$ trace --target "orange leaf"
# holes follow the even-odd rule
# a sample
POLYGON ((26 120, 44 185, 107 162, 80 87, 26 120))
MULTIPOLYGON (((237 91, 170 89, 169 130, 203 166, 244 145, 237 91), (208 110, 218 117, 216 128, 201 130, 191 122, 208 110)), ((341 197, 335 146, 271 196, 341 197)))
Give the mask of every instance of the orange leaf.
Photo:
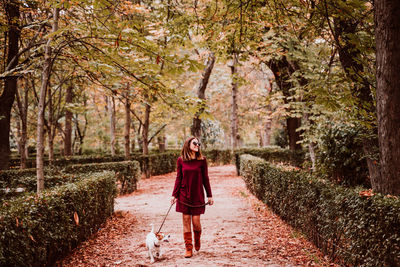
POLYGON ((79 225, 79 218, 77 212, 74 212, 74 218, 76 225, 79 225))
POLYGON ((362 196, 370 197, 376 194, 374 193, 373 193, 372 189, 368 189, 370 190, 361 191, 360 190, 359 195, 362 196))
POLYGON ((36 241, 30 233, 29 235, 30 239, 34 242, 36 243, 36 241))
POLYGON ((19 224, 19 221, 17 217, 15 218, 16 220, 16 225, 18 228, 19 224))

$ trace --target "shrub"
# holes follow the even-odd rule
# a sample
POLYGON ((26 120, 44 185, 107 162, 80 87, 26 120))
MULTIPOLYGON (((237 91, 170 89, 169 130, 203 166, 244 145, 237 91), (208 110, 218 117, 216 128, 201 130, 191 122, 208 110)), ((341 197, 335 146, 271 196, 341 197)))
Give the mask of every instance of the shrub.
POLYGON ((400 266, 400 200, 396 198, 391 198, 378 194, 371 196, 361 194, 355 190, 332 184, 324 180, 318 179, 293 167, 287 167, 272 165, 261 159, 248 155, 242 155, 240 167, 244 179, 249 190, 272 209, 278 215, 294 227, 300 230, 326 254, 334 259, 338 259, 342 265, 361 266, 400 266))
POLYGON ((80 173, 97 172, 107 170, 116 172, 116 178, 119 182, 121 187, 119 191, 120 194, 127 194, 131 193, 137 189, 137 183, 140 179, 141 176, 140 165, 138 161, 125 161, 121 162, 96 163, 88 164, 78 164, 65 167, 63 171, 67 173, 72 173, 76 174, 80 173))
POLYGON ((222 165, 229 164, 233 163, 233 154, 231 150, 226 150, 212 149, 214 150, 210 150, 202 151, 203 155, 206 156, 208 163, 212 165, 222 165))
POLYGON ((116 194, 115 173, 111 172, 92 173, 89 177, 74 183, 70 183, 45 191, 39 196, 32 194, 4 202, 0 208, 0 266, 51 266, 55 261, 75 247, 82 241, 86 239, 99 228, 113 212, 114 200, 116 194))
MULTIPOLYGON (((15 170, 5 171, 0 174, 0 200, 8 199, 15 196, 19 196, 27 192, 35 192, 37 189, 37 184, 36 169, 25 169, 23 170, 15 170), (17 193, 17 188, 21 188, 24 190, 17 193), (7 193, 3 190, 10 189, 10 192, 7 193)), ((76 181, 77 177, 75 175, 63 173, 56 169, 52 168, 46 168, 44 180, 45 180, 45 188, 51 188, 63 184, 76 181)))
MULTIPOLYGON (((89 164, 79 164, 67 166, 63 169, 54 167, 45 167, 45 188, 49 188, 70 182, 74 182, 81 173, 97 172, 107 170, 116 172, 116 178, 120 185, 119 194, 129 194, 137 189, 137 183, 140 179, 141 175, 139 162, 135 161, 126 161, 122 162, 97 163, 89 164)), ((8 170, 0 173, 0 189, 11 188, 9 189, 23 188, 27 192, 35 192, 37 186, 36 169, 25 169, 23 170, 8 170)), ((0 197, 5 198, 9 198, 22 193, 16 193, 11 190, 11 192, 6 194, 3 190, 0 190, 0 197)))
POLYGON ((171 151, 173 152, 168 152, 156 154, 142 155, 135 157, 134 159, 140 162, 141 169, 143 173, 150 175, 159 175, 176 171, 176 165, 177 159, 180 154, 176 151, 171 151))
POLYGON ((247 154, 255 156, 263 159, 267 161, 276 162, 283 162, 291 164, 295 166, 301 166, 304 161, 304 151, 296 151, 274 147, 269 147, 265 148, 243 149, 235 151, 235 162, 238 175, 240 175, 240 156, 243 154, 247 154))
POLYGON ((319 175, 322 175, 333 182, 349 186, 364 185, 362 186, 370 187, 370 182, 368 176, 368 169, 360 137, 361 128, 341 124, 339 125, 333 125, 330 127, 325 127, 322 131, 316 152, 317 159, 316 166, 319 175))
MULTIPOLYGON (((69 165, 78 164, 98 163, 105 162, 115 162, 124 161, 125 157, 121 155, 114 156, 114 157, 110 156, 100 155, 82 155, 80 156, 62 157, 56 158, 51 164, 46 158, 44 161, 44 165, 47 166, 51 165, 57 167, 64 167, 69 165)), ((28 159, 26 163, 28 168, 36 168, 36 158, 31 158, 33 159, 28 159)), ((15 167, 20 165, 19 159, 15 159, 9 162, 11 166, 15 167)))

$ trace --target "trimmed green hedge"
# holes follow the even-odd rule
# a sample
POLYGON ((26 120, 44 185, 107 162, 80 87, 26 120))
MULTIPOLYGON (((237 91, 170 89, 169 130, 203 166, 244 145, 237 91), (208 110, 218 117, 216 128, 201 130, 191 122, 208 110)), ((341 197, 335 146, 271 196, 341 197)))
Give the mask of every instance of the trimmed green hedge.
POLYGON ((244 149, 240 149, 235 151, 235 162, 238 176, 240 173, 240 155, 247 154, 255 156, 271 162, 281 162, 288 163, 292 165, 300 167, 303 164, 305 155, 304 151, 295 151, 287 149, 280 148, 276 148, 270 147, 272 148, 266 148, 244 149))
POLYGON ((137 182, 141 179, 141 174, 140 165, 138 161, 124 161, 122 162, 95 163, 89 164, 80 164, 68 166, 63 169, 64 172, 76 174, 80 173, 97 172, 101 171, 108 170, 116 172, 116 178, 120 184, 119 194, 127 194, 131 193, 137 189, 137 182))
POLYGON ((363 196, 353 189, 344 188, 316 178, 293 167, 273 165, 259 158, 249 155, 241 155, 240 171, 249 190, 267 205, 284 220, 307 235, 324 253, 344 265, 359 266, 400 266, 400 200, 383 196, 378 194, 371 197, 363 196))
POLYGON ((215 150, 210 150, 202 151, 203 155, 206 156, 207 160, 208 160, 209 164, 214 165, 219 165, 232 164, 233 162, 234 155, 232 152, 232 150, 221 150, 213 149, 215 150))
MULTIPOLYGON (((140 162, 142 172, 146 174, 147 171, 149 175, 160 175, 176 171, 176 167, 177 159, 180 155, 180 151, 176 150, 157 154, 152 154, 145 156, 139 156, 134 159, 140 162)), ((206 151, 202 151, 203 155, 207 157, 209 164, 217 165, 224 164, 228 164, 232 162, 233 155, 230 150, 208 150, 206 151)))
POLYGON ((135 160, 139 161, 141 168, 142 172, 147 176, 145 177, 150 177, 150 175, 159 175, 176 171, 176 165, 177 159, 180 154, 178 151, 171 151, 173 152, 168 152, 156 154, 143 155, 135 157, 135 160))
MULTIPOLYGON (((141 175, 139 162, 135 161, 124 161, 122 162, 94 163, 90 164, 79 164, 68 166, 63 169, 54 167, 50 168, 45 168, 45 188, 49 188, 70 182, 74 182, 79 175, 83 173, 96 172, 107 170, 116 172, 116 178, 120 185, 119 194, 127 194, 131 193, 137 189, 137 183, 140 179, 141 175)), ((8 170, 0 173, 0 189, 9 188, 13 189, 20 188, 24 188, 26 192, 35 192, 37 186, 36 169, 26 169, 22 170, 8 170)), ((2 190, 0 190, 0 199, 5 198, 7 199, 16 195, 20 195, 21 193, 6 193, 2 190)))
MULTIPOLYGON (((114 156, 114 157, 110 156, 98 155, 80 155, 82 156, 61 157, 54 160, 51 165, 58 167, 64 167, 69 165, 78 164, 98 163, 107 162, 115 162, 124 161, 125 157, 121 155, 114 156)), ((31 158, 26 161, 27 168, 36 168, 36 158, 31 158)), ((20 165, 20 159, 11 159, 10 162, 10 166, 15 168, 20 165)), ((48 159, 44 159, 44 165, 46 166, 50 165, 50 161, 48 159)))
POLYGON ((40 197, 32 194, 3 202, 0 208, 0 266, 51 266, 58 259, 70 251, 93 233, 97 232, 99 227, 112 214, 116 195, 116 189, 115 172, 94 173, 75 183, 66 184, 49 190, 45 190, 40 197), (80 220, 75 222, 75 217, 80 220))

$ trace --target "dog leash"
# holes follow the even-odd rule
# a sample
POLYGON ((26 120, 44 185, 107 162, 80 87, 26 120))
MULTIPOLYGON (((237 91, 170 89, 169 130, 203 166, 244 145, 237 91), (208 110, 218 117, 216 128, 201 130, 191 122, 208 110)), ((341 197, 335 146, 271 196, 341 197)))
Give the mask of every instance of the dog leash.
MULTIPOLYGON (((175 202, 171 204, 165 216, 164 217, 163 221, 159 229, 156 234, 159 234, 162 228, 169 213, 172 207, 176 202, 175 202)), ((180 203, 193 208, 203 207, 210 204, 209 202, 204 203, 206 204, 198 205, 194 206, 186 203, 177 199, 180 203)))

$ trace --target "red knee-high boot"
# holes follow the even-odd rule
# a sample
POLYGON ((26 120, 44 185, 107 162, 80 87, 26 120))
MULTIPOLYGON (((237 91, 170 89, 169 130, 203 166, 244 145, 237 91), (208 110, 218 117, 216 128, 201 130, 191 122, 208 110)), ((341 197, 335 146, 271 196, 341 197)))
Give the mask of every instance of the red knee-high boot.
POLYGON ((184 232, 184 239, 186 251, 185 256, 185 258, 189 258, 192 257, 193 253, 192 251, 193 247, 192 242, 192 232, 184 232))
POLYGON ((201 232, 201 230, 199 231, 194 230, 194 236, 195 250, 198 251, 200 250, 201 244, 200 239, 202 230, 201 232))

